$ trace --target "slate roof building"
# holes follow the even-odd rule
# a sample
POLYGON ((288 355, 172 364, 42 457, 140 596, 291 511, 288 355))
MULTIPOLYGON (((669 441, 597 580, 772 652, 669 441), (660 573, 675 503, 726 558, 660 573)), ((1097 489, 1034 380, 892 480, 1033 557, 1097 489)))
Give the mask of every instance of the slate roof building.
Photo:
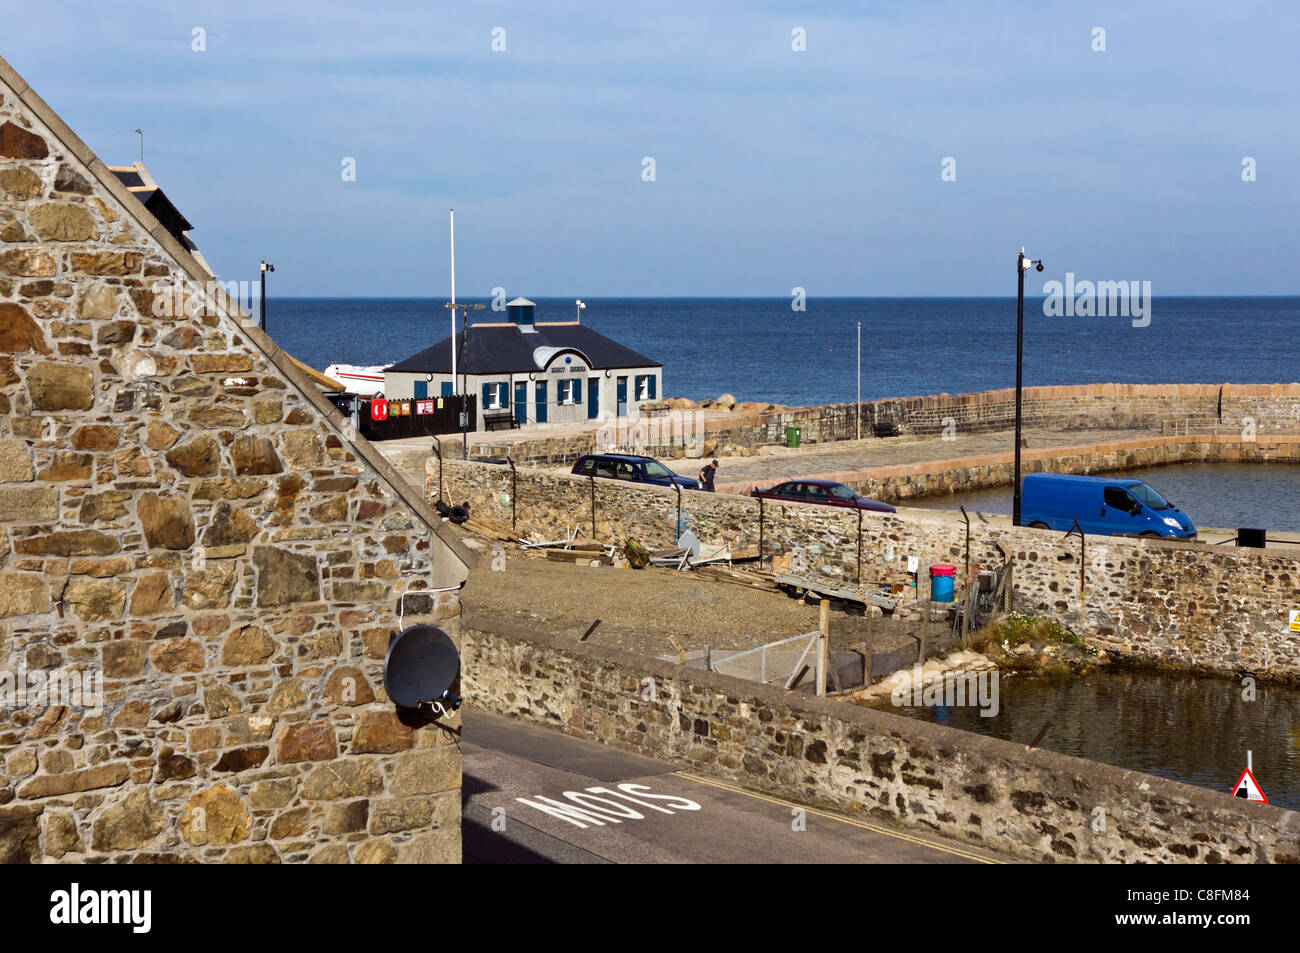
POLYGON ((465 330, 384 369, 384 396, 390 400, 434 398, 461 392, 478 395, 479 407, 475 430, 485 430, 484 414, 497 419, 509 414, 518 425, 573 423, 623 417, 645 402, 657 400, 662 392, 662 365, 574 320, 549 322, 535 320, 535 303, 521 297, 506 303, 507 320, 472 323, 465 330), (456 347, 456 381, 452 377, 452 346, 456 347))
POLYGON ((189 233, 194 227, 171 201, 154 180, 141 161, 128 166, 108 166, 108 171, 113 174, 134 197, 140 201, 172 237, 176 239, 209 274, 215 274, 199 252, 189 233))

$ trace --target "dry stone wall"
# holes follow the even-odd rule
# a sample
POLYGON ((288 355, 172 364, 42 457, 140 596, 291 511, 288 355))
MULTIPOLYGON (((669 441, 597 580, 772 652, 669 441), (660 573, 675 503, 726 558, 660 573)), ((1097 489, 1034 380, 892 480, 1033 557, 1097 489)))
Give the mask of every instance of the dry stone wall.
POLYGON ((1300 863, 1300 814, 1139 773, 827 699, 796 697, 782 690, 556 636, 471 618, 465 621, 466 695, 470 704, 670 763, 789 800, 949 836, 1037 862, 1200 863, 1300 863))
MULTIPOLYGON (((1288 609, 1300 607, 1300 550, 1261 550, 1096 536, 1063 538, 1060 533, 988 525, 976 519, 972 522, 969 559, 986 567, 1001 566, 1004 554, 1013 557, 1013 603, 1016 610, 1059 620, 1098 648, 1138 663, 1229 675, 1240 672, 1286 679, 1300 678, 1300 633, 1288 630, 1288 609)), ((470 499, 473 513, 509 524, 513 513, 521 533, 534 530, 553 540, 569 525, 592 529, 592 489, 595 493, 595 533, 602 538, 634 538, 653 547, 672 545, 678 523, 678 497, 672 489, 574 477, 519 468, 514 498, 508 467, 458 462, 447 463, 444 476, 455 500, 470 499)), ((917 556, 923 568, 932 563, 966 564, 966 534, 962 522, 916 515, 863 513, 861 517, 861 579, 893 581, 909 555, 917 556)), ((768 557, 801 548, 811 565, 826 567, 850 580, 858 579, 859 521, 852 511, 817 505, 767 502, 763 506, 762 544, 768 557)), ((735 540, 755 545, 760 537, 759 500, 745 497, 685 491, 680 495, 682 523, 704 541, 735 540)))
POLYGON ((351 439, 338 417, 266 337, 214 297, 189 314, 158 298, 203 277, 197 266, 100 164, 0 60, 0 535, 0 862, 82 861, 233 862, 459 861, 460 758, 454 739, 444 730, 403 725, 383 692, 382 661, 389 637, 403 624, 430 620, 457 634, 457 586, 467 572, 459 554, 431 527, 436 519, 374 451, 351 439))

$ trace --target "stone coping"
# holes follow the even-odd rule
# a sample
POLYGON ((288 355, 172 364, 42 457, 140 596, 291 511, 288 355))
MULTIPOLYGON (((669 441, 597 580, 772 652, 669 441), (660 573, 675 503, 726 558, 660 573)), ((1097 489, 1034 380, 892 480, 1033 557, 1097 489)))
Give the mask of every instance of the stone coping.
MULTIPOLYGON (((391 463, 360 434, 353 439, 344 431, 342 413, 325 398, 316 385, 272 339, 254 324, 250 316, 218 286, 210 289, 213 301, 272 366, 285 376, 333 428, 337 436, 386 482, 398 498, 443 542, 462 565, 463 571, 456 574, 462 583, 477 563, 476 557, 451 530, 444 527, 442 519, 391 463)), ((215 278, 159 222, 5 59, 0 55, 0 78, 23 104, 49 129, 61 146, 86 165, 100 186, 114 196, 127 214, 183 269, 187 277, 207 290, 215 278)))
POLYGON ((1223 793, 1157 776, 1038 748, 1027 750, 1024 745, 829 698, 787 693, 779 687, 752 682, 714 672, 684 668, 674 663, 601 646, 575 642, 573 638, 465 613, 461 621, 462 641, 477 632, 510 640, 541 650, 556 652, 631 671, 639 678, 647 675, 707 688, 722 694, 813 719, 830 718, 877 733, 954 746, 993 760, 1027 765, 1060 774, 1090 777, 1119 788, 1144 791, 1150 796, 1188 802, 1194 807, 1249 822, 1269 824, 1281 834, 1300 838, 1300 812, 1268 804, 1245 801, 1223 793))

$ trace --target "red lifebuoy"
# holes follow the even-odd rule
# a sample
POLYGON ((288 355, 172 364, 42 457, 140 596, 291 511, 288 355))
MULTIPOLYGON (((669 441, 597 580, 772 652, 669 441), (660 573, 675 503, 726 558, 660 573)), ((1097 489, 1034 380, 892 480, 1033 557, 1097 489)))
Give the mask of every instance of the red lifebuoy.
POLYGON ((372 399, 370 406, 370 410, 372 421, 384 421, 388 419, 388 406, 387 402, 383 397, 372 399))

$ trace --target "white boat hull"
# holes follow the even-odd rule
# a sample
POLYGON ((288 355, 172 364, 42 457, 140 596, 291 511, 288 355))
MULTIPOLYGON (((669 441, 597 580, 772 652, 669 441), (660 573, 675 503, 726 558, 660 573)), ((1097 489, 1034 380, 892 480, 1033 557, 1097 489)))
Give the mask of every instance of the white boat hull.
POLYGON ((343 364, 332 364, 325 369, 324 374, 343 385, 350 391, 364 397, 371 397, 382 394, 384 385, 384 371, 389 365, 362 366, 343 364))

